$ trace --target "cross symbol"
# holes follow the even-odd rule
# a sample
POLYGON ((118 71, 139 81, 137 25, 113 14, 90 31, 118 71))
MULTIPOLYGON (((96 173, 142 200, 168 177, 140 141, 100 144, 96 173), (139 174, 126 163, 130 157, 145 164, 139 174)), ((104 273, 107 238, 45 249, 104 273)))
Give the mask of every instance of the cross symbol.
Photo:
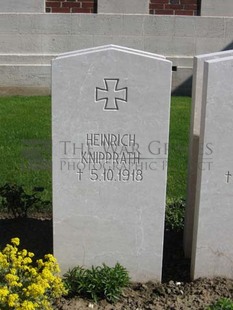
POLYGON ((96 88, 96 102, 104 100, 105 102, 104 110, 119 110, 118 103, 118 101, 127 102, 128 90, 128 88, 126 87, 119 89, 118 88, 119 79, 107 78, 108 79, 104 79, 105 89, 97 87, 96 88))
POLYGON ((230 177, 233 175, 231 174, 230 174, 229 170, 227 174, 225 174, 225 175, 227 179, 226 182, 229 183, 230 177))

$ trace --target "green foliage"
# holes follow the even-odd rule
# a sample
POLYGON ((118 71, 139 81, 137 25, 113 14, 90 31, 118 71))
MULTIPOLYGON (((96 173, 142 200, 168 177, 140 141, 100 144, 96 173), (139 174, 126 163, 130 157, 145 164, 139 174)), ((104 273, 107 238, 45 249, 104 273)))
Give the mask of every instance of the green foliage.
POLYGON ((207 310, 233 310, 233 301, 230 299, 226 298, 222 298, 220 299, 215 303, 207 308, 207 310))
POLYGON ((27 194, 24 190, 22 186, 19 186, 15 184, 10 184, 6 183, 4 186, 0 187, 0 196, 2 197, 1 206, 1 207, 14 216, 14 218, 25 218, 28 216, 28 212, 30 208, 35 208, 38 210, 39 208, 43 208, 49 205, 51 203, 47 201, 43 201, 38 195, 39 192, 43 192, 44 188, 34 188, 32 194, 27 194))
POLYGON ((119 299, 121 293, 123 288, 129 284, 129 276, 127 270, 118 263, 113 267, 109 267, 104 264, 101 266, 93 267, 93 265, 91 269, 85 269, 79 266, 72 269, 67 272, 64 276, 64 281, 70 295, 76 295, 93 299, 96 303, 100 298, 104 298, 110 302, 114 302, 119 299))
POLYGON ((180 199, 168 200, 167 203, 166 207, 165 220, 165 226, 166 230, 181 231, 183 230, 184 226, 184 219, 185 207, 185 203, 184 199, 180 199))

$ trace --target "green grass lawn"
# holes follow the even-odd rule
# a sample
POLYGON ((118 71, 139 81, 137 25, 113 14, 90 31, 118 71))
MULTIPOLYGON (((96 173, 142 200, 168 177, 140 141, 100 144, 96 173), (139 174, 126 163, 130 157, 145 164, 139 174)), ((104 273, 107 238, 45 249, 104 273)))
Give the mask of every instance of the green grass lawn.
MULTIPOLYGON (((33 187, 41 186, 45 188, 44 199, 52 200, 51 171, 51 97, 0 97, 0 187, 6 183, 15 183, 18 185, 24 185, 26 191, 32 192, 33 187)), ((169 156, 167 197, 171 199, 185 197, 186 190, 188 147, 190 108, 191 99, 187 97, 172 97, 171 114, 170 135, 169 156)))
POLYGON ((188 160, 189 129, 191 108, 191 97, 172 97, 171 108, 170 130, 169 147, 168 174, 167 194, 167 198, 172 199, 186 198, 186 192, 188 160))
POLYGON ((27 191, 31 192, 34 186, 43 186, 45 189, 44 194, 44 198, 51 200, 51 114, 50 97, 0 97, 0 184, 1 186, 7 183, 15 183, 18 185, 23 185, 27 191))

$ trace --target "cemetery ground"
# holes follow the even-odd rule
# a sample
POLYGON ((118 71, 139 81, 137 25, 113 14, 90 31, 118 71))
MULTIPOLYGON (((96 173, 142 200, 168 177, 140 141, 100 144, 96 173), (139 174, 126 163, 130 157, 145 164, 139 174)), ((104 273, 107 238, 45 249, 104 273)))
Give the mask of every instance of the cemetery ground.
MULTIPOLYGON (((171 110, 167 197, 166 223, 164 249, 163 274, 162 284, 154 283, 148 283, 144 284, 134 283, 124 290, 121 298, 116 304, 112 305, 103 300, 96 304, 89 300, 80 298, 69 299, 63 298, 57 302, 56 309, 139 309, 205 309, 221 297, 233 298, 233 281, 228 279, 200 279, 190 283, 189 275, 190 261, 183 258, 182 239, 184 200, 186 193, 190 107, 191 99, 186 97, 173 97, 171 110)), ((31 198, 35 187, 39 190, 45 189, 38 194, 43 201, 52 201, 51 177, 51 114, 50 97, 1 97, 0 102, 0 154, 1 158, 0 165, 0 187, 6 183, 21 186, 31 198)), ((38 208, 32 207, 28 217, 15 219, 7 213, 5 208, 1 208, 0 224, 1 234, 0 248, 4 247, 12 237, 20 237, 22 247, 34 252, 38 258, 52 251, 52 237, 51 204, 38 205, 38 208)), ((233 308, 218 308, 214 309, 233 309, 233 308)))

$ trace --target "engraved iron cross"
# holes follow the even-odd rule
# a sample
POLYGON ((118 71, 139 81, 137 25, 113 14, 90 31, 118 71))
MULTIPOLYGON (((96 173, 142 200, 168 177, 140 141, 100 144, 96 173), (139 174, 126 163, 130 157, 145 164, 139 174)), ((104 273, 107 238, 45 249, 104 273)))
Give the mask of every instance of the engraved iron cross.
POLYGON ((119 79, 107 78, 105 80, 104 78, 105 89, 97 87, 96 88, 96 102, 104 100, 105 102, 104 110, 119 110, 118 103, 118 101, 127 102, 128 90, 128 88, 126 87, 119 89, 118 87, 119 79))

